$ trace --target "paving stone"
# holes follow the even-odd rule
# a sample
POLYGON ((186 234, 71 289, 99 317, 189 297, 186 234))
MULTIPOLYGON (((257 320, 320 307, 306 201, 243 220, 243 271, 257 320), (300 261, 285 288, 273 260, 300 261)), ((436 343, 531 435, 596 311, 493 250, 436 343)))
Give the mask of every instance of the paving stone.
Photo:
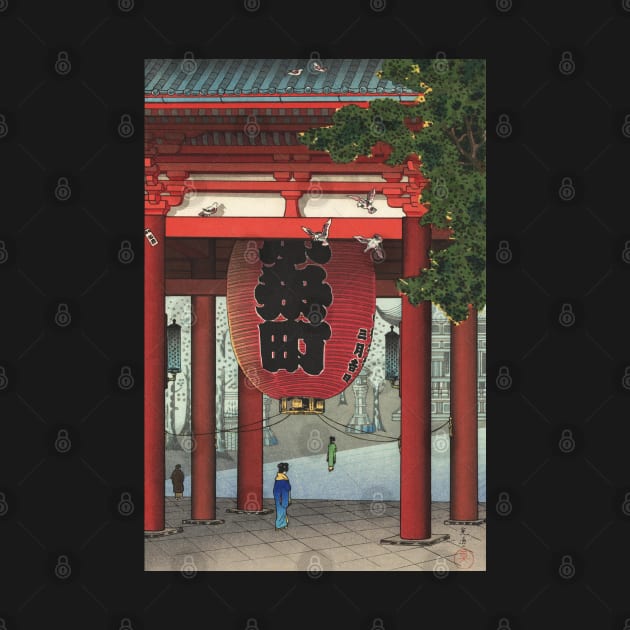
POLYGON ((305 545, 309 547, 314 550, 326 549, 337 547, 338 543, 327 536, 320 536, 312 538, 308 538, 303 541, 305 545))
POLYGON ((352 531, 344 524, 337 523, 327 522, 329 523, 317 524, 312 525, 312 528, 321 534, 329 535, 332 534, 346 533, 352 531))
POLYGON ((308 546, 301 542, 296 540, 290 540, 286 541, 278 542, 268 543, 281 554, 287 554, 300 552, 309 550, 308 546))
POLYGON ((257 559, 269 557, 278 555, 278 551, 269 544, 261 544, 251 545, 240 547, 240 550, 250 558, 255 560, 257 559))
POLYGON ((369 541, 363 536, 355 532, 347 532, 345 533, 333 534, 329 534, 330 538, 340 544, 346 546, 363 544, 369 541))

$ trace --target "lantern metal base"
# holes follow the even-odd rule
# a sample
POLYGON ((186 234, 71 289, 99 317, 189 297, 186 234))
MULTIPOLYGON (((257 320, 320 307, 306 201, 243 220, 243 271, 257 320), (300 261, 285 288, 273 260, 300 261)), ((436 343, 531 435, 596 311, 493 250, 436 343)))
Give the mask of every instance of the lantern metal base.
POLYGON ((285 414, 320 414, 325 412, 325 400, 311 397, 286 397, 280 399, 280 413, 285 414))

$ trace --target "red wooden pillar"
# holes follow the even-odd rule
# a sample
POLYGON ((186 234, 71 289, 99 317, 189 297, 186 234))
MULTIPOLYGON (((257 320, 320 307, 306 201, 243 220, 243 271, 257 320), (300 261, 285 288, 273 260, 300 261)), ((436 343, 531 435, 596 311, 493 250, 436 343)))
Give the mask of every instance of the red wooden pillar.
POLYGON ((458 325, 451 324, 451 356, 450 401, 452 423, 452 433, 450 453, 450 519, 450 523, 470 523, 483 522, 478 520, 478 425, 477 392, 477 311, 469 305, 469 317, 458 325))
POLYGON ((145 212, 145 228, 152 232, 145 237, 144 250, 144 495, 144 530, 149 534, 165 531, 165 460, 165 385, 166 381, 165 348, 165 219, 162 209, 156 209, 152 215, 145 212), (158 242, 152 245, 150 239, 156 238, 158 242))
POLYGON ((224 522, 216 520, 216 430, 215 333, 215 297, 207 295, 194 295, 191 301, 193 320, 191 345, 192 397, 192 430, 194 443, 191 466, 192 497, 191 502, 191 519, 183 521, 188 524, 211 524, 224 522))
MULTIPOLYGON (((400 496, 400 537, 404 539, 424 540, 431 537, 431 319, 431 303, 427 301, 413 307, 404 296, 402 302, 401 337, 400 341, 401 355, 400 383, 401 401, 400 496)), ((419 226, 419 216, 406 216, 402 220, 403 262, 403 277, 418 276, 421 269, 429 266, 428 252, 431 242, 431 234, 429 226, 419 226)))
POLYGON ((263 476, 262 472, 263 462, 262 394, 250 381, 239 366, 238 371, 238 451, 237 474, 237 511, 261 512, 263 508, 263 476))

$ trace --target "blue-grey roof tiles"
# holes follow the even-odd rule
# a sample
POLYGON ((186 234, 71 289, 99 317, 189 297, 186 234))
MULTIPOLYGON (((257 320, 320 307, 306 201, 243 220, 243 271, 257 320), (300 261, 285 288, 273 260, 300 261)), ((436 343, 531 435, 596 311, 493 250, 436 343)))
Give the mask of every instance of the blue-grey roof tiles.
POLYGON ((382 69, 383 59, 349 59, 315 60, 327 69, 324 73, 312 70, 313 59, 151 59, 145 60, 145 102, 176 101, 179 94, 188 102, 245 102, 258 100, 261 94, 266 101, 297 101, 315 96, 319 100, 344 101, 356 99, 357 94, 363 99, 383 97, 394 97, 406 101, 414 101, 417 93, 377 76, 377 72, 382 69), (289 71, 302 68, 300 76, 290 76, 289 71))

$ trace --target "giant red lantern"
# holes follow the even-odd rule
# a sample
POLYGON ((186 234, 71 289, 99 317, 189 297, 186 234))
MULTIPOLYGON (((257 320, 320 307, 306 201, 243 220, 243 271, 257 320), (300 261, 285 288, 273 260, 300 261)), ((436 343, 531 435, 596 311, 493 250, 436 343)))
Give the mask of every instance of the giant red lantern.
POLYGON ((232 343, 239 365, 252 384, 272 398, 305 397, 327 399, 341 392, 356 378, 367 358, 373 328, 376 299, 375 274, 371 257, 363 252, 363 246, 356 241, 330 240, 327 245, 307 239, 263 239, 257 240, 237 240, 232 252, 227 272, 227 308, 232 343))

